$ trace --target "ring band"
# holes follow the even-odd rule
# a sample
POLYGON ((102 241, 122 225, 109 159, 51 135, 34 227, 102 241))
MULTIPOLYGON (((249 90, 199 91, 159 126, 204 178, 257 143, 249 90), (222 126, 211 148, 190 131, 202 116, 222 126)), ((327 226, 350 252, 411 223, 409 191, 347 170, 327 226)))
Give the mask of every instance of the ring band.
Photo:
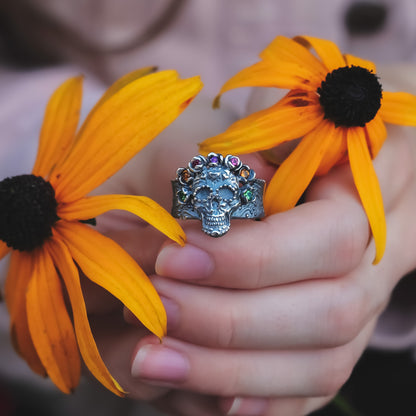
POLYGON ((215 153, 211 153, 206 157, 199 155, 193 157, 186 168, 182 167, 177 170, 176 179, 172 181, 173 196, 172 215, 179 219, 199 219, 202 223, 202 230, 210 236, 217 237, 224 235, 230 228, 230 219, 259 219, 264 217, 263 198, 265 180, 257 179, 254 171, 242 163, 238 157, 230 155, 225 156, 215 153))

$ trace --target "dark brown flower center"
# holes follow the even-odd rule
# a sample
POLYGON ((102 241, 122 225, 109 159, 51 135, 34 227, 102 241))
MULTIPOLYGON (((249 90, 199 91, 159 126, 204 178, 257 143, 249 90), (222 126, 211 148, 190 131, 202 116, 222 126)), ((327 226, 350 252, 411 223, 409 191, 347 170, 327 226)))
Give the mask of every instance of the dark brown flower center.
POLYGON ((364 68, 357 66, 345 66, 337 69, 327 74, 326 78, 321 84, 317 91, 319 95, 319 100, 324 110, 325 118, 334 122, 336 126, 349 127, 364 127, 366 123, 372 120, 377 113, 381 105, 382 91, 382 87, 375 74, 364 68))
POLYGON ((4 179, 0 183, 0 239, 4 241, 8 246, 21 251, 30 251, 37 247, 41 246, 46 239, 52 235, 52 227, 58 219, 57 212, 57 203, 54 190, 51 184, 40 177, 32 175, 20 175, 4 179))

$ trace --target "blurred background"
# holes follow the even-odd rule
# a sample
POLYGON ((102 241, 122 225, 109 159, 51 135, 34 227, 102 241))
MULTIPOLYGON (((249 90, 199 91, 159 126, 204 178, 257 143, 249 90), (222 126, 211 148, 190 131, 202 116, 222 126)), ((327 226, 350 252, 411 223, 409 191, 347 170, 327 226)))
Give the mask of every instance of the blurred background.
MULTIPOLYGON (((49 83, 42 91, 42 84, 25 83, 28 76, 35 78, 40 71, 63 67, 68 72, 84 72, 92 77, 98 86, 108 84, 127 72, 142 66, 156 65, 161 69, 175 68, 184 77, 200 75, 205 85, 203 93, 210 101, 214 98, 222 84, 239 70, 257 61, 258 53, 277 35, 293 36, 303 34, 326 38, 335 41, 343 51, 373 60, 386 74, 393 76, 396 66, 409 66, 416 61, 416 0, 290 0, 0 0, 0 85, 3 102, 0 107, 0 126, 8 122, 8 112, 13 104, 20 107, 25 116, 42 121, 43 107, 35 108, 33 96, 41 97, 45 104, 51 91, 49 83)), ((389 309, 383 316, 370 347, 362 357, 341 393, 347 405, 331 404, 313 415, 410 416, 416 414, 416 401, 412 398, 416 383, 416 367, 414 356, 416 312, 410 294, 414 293, 413 276, 407 276, 393 294, 392 304, 396 314, 393 319, 389 309)), ((151 408, 116 398, 95 383, 85 379, 75 394, 70 397, 64 396, 46 381, 34 376, 12 350, 9 337, 7 313, 3 303, 0 307, 0 416, 25 416, 30 414, 70 416, 77 415, 157 415, 151 408)), ((249 91, 234 91, 223 99, 237 118, 243 114, 249 91)), ((27 134, 27 126, 17 124, 11 127, 19 135, 27 134)), ((30 167, 30 161, 22 154, 22 164, 30 167)), ((406 83, 406 79, 399 79, 396 84, 406 83)), ((4 275, 4 261, 0 272, 4 275)), ((0 141, 9 139, 0 135, 0 141)))

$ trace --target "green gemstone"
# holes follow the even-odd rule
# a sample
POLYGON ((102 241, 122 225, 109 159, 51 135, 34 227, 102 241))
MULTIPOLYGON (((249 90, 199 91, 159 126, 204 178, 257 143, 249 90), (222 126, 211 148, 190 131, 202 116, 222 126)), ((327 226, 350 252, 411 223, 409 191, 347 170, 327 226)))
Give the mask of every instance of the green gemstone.
POLYGON ((185 192, 181 191, 179 191, 178 194, 179 199, 181 202, 185 202, 187 198, 187 196, 185 192))
POLYGON ((245 190, 243 194, 246 200, 249 202, 253 200, 253 192, 250 190, 245 190))

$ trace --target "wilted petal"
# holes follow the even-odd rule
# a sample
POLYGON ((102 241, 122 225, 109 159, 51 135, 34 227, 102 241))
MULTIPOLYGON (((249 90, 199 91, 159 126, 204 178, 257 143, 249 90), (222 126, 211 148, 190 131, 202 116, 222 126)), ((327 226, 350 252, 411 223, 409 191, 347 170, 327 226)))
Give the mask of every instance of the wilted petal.
POLYGON ((63 83, 54 93, 50 99, 47 106, 41 131, 37 158, 33 170, 33 174, 40 176, 47 177, 54 165, 63 158, 71 147, 75 138, 75 134, 79 119, 82 96, 82 84, 83 78, 79 76, 70 79, 63 83))
POLYGON ((374 264, 378 263, 381 259, 384 253, 386 244, 386 223, 382 196, 377 176, 375 172, 367 145, 365 133, 362 128, 350 128, 348 131, 348 151, 353 178, 363 206, 369 221, 370 227, 374 238, 376 249, 374 264))
POLYGON ((59 265, 59 271, 67 289, 72 309, 76 336, 81 354, 86 365, 91 372, 104 386, 117 395, 122 396, 124 392, 120 385, 113 378, 103 362, 94 339, 89 323, 78 271, 66 246, 58 239, 54 239, 48 244, 48 248, 53 258, 55 263, 59 265))
POLYGON ((76 221, 68 223, 61 221, 56 226, 57 231, 63 239, 75 261, 87 277, 92 281, 105 289, 118 299, 153 333, 161 338, 166 334, 166 313, 159 296, 148 277, 133 259, 118 244, 87 226, 76 221))
POLYGON ((40 250, 36 258, 33 276, 28 286, 26 297, 29 329, 35 347, 41 361, 51 379, 59 389, 66 393, 72 392, 78 384, 81 370, 80 356, 71 320, 66 309, 61 283, 49 253, 45 250, 40 250))
POLYGON ((184 232, 177 221, 163 208, 158 204, 149 198, 141 196, 123 195, 101 195, 99 196, 87 197, 71 203, 65 204, 61 204, 58 209, 58 216, 63 219, 70 220, 87 220, 95 217, 109 210, 123 210, 131 212, 144 220, 163 233, 168 237, 179 244, 184 245, 186 237, 184 232))

